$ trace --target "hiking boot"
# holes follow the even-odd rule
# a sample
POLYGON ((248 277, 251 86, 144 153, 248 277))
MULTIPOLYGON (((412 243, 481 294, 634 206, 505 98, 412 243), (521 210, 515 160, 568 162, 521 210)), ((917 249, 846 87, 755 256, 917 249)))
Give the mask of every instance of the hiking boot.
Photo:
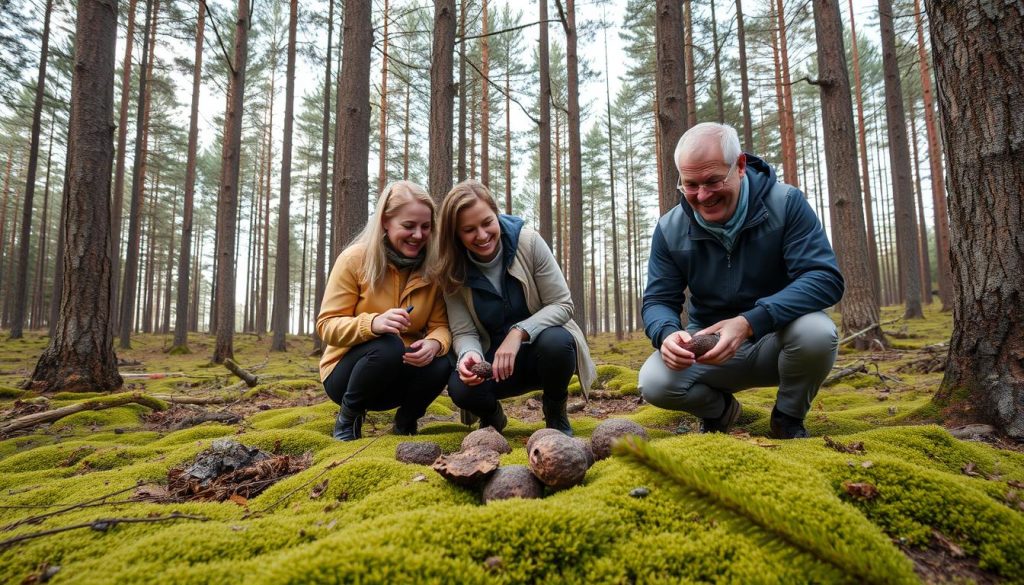
POLYGON ((357 439, 362 438, 361 429, 366 411, 356 411, 346 406, 342 406, 336 418, 334 429, 332 434, 335 439, 343 441, 351 441, 357 439))
POLYGON ((459 409, 460 418, 460 422, 466 426, 470 426, 477 422, 479 418, 469 410, 462 408, 459 409))
POLYGON ((807 438, 808 434, 802 419, 790 416, 778 410, 777 406, 773 408, 770 419, 770 437, 777 439, 807 438))
POLYGON ((417 434, 417 427, 418 417, 414 417, 408 416, 405 407, 399 407, 395 415, 394 424, 392 431, 394 435, 412 436, 417 434))
POLYGON ((710 433, 717 432, 726 434, 737 421, 740 415, 741 407, 739 403, 731 393, 724 393, 726 403, 722 414, 716 418, 702 418, 698 433, 710 433))
POLYGON ((570 437, 574 435, 571 427, 566 408, 568 397, 564 398, 560 401, 547 399, 547 397, 542 397, 542 409, 547 428, 555 429, 570 437))
POLYGON ((480 424, 479 428, 492 427, 497 431, 501 433, 507 424, 508 420, 502 408, 500 401, 497 401, 495 410, 489 415, 479 417, 480 424))

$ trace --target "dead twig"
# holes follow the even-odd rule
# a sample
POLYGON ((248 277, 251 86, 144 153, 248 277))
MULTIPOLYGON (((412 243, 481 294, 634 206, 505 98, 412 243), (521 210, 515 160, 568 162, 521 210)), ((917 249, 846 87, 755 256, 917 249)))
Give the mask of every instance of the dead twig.
POLYGON ((826 378, 822 385, 825 386, 830 386, 845 378, 862 373, 867 373, 867 367, 862 361, 842 369, 826 378))
POLYGON ((250 387, 255 387, 258 383, 258 377, 240 367, 238 364, 229 358, 224 360, 224 365, 227 369, 240 378, 250 387))
POLYGON ((139 523, 152 523, 176 520, 189 520, 206 521, 210 519, 204 516, 190 515, 174 512, 166 516, 131 518, 111 518, 99 519, 89 522, 25 534, 0 541, 0 550, 4 550, 18 543, 46 536, 83 528, 89 528, 102 532, 109 530, 118 524, 139 523))
POLYGON ((0 425, 0 437, 9 436, 11 433, 35 427, 42 424, 51 423, 73 414, 91 410, 102 410, 134 403, 156 410, 163 410, 167 408, 167 404, 150 396, 138 393, 127 393, 94 400, 87 400, 52 410, 34 413, 17 418, 0 425))
POLYGON ((8 531, 21 525, 37 523, 47 518, 68 512, 73 510, 91 506, 99 502, 104 502, 109 498, 134 489, 138 486, 134 485, 90 500, 66 506, 59 510, 33 516, 12 523, 3 527, 3 531, 8 531))

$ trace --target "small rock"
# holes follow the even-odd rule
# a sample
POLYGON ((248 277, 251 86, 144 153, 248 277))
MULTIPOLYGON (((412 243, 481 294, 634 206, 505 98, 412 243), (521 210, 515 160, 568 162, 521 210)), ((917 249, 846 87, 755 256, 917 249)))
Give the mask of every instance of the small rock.
POLYGON ((531 398, 526 401, 525 405, 527 409, 532 410, 539 410, 542 406, 540 402, 537 399, 531 398))
POLYGON ((634 498, 646 498, 650 494, 650 490, 645 487, 639 487, 632 489, 629 493, 629 495, 634 498))
POLYGON ((484 562, 484 566, 487 571, 492 572, 502 569, 504 564, 502 558, 499 556, 492 556, 487 558, 484 562))
POLYGON ((581 402, 575 402, 568 404, 566 409, 567 413, 571 414, 581 412, 585 406, 585 402, 579 401, 581 402))
POLYGON ((504 454, 511 453, 512 449, 506 438, 492 427, 488 426, 468 433, 464 438, 461 444, 461 449, 465 450, 476 447, 488 449, 504 454))
POLYGON ((431 465, 442 453, 440 446, 434 442, 424 441, 416 441, 414 442, 400 442, 396 448, 396 460, 406 463, 425 465, 431 465))
POLYGON ((969 440, 981 436, 992 435, 995 431, 993 426, 985 424, 969 424, 964 426, 959 427, 949 430, 950 434, 958 439, 969 440))
POLYGON ((537 478, 546 485, 554 489, 563 489, 577 485, 582 482, 588 468, 585 454, 573 438, 566 436, 559 432, 538 438, 529 452, 529 468, 537 478))

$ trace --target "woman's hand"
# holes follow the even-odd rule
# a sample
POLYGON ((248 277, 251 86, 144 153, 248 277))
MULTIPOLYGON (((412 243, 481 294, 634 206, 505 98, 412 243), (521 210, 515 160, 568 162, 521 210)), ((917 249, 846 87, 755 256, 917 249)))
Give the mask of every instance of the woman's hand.
POLYGON ((411 320, 407 311, 403 308, 393 308, 377 315, 371 322, 371 331, 377 335, 383 335, 389 332, 400 336, 411 324, 411 320))
POLYGON ((484 379, 470 371, 473 366, 483 361, 483 357, 474 351, 466 353, 457 365, 457 370, 460 380, 468 386, 476 386, 482 383, 484 379))
POLYGON ((498 348, 495 353, 492 365, 494 379, 498 382, 508 379, 513 375, 515 360, 522 343, 524 336, 523 331, 517 328, 512 328, 508 333, 502 343, 498 348))
POLYGON ((407 351, 403 356, 403 362, 416 367, 422 367, 430 364, 441 350, 441 345, 439 341, 432 339, 422 339, 414 342, 410 345, 407 351))

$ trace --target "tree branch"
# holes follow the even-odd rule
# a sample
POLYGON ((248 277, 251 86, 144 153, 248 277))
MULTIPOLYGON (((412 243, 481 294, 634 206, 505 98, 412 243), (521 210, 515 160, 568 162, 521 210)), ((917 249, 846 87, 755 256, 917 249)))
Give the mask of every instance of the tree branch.
POLYGON ((517 104, 526 116, 537 125, 540 126, 540 121, 533 116, 523 105, 523 104, 509 94, 504 91, 504 88, 494 83, 489 77, 485 76, 482 72, 472 60, 467 58, 466 61, 480 76, 483 79, 500 93, 504 96, 508 96, 509 100, 517 104))
POLYGON ((225 47, 217 26, 217 20, 210 7, 209 3, 204 3, 206 8, 207 14, 209 16, 209 20, 225 59, 226 64, 233 76, 236 73, 234 69, 232 61, 225 47))
POLYGON ((89 522, 25 534, 0 541, 0 550, 4 550, 17 543, 45 536, 83 528, 89 528, 101 532, 106 531, 118 524, 137 523, 151 523, 168 521, 180 519, 203 521, 210 519, 204 516, 188 515, 174 512, 167 516, 132 518, 117 518, 99 519, 89 522))
POLYGON ((542 21, 538 21, 510 28, 490 32, 485 34, 469 36, 464 37, 455 41, 456 44, 471 40, 478 39, 520 30, 534 26, 534 25, 551 23, 560 21, 552 19, 542 21))
POLYGON ((72 414, 90 410, 100 410, 127 405, 133 403, 148 407, 154 410, 163 410, 167 409, 167 404, 152 397, 136 393, 129 394, 125 393, 97 399, 87 400, 52 410, 29 414, 15 419, 0 425, 0 437, 7 436, 14 432, 31 428, 42 424, 54 422, 72 414))

